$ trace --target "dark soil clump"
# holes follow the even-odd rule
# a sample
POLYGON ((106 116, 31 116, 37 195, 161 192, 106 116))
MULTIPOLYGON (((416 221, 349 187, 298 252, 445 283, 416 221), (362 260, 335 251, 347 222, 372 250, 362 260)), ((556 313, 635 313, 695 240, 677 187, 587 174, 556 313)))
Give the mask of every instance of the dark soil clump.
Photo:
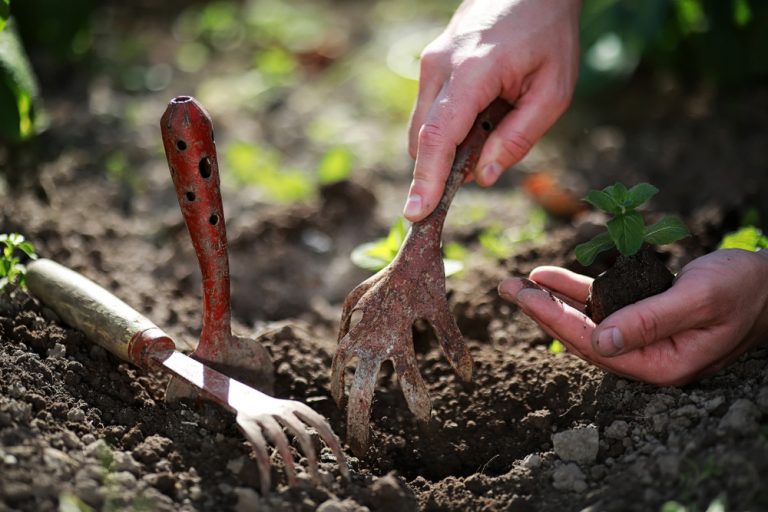
POLYGON ((619 256, 614 265, 595 279, 592 285, 586 304, 586 314, 598 323, 619 309, 648 297, 661 293, 671 287, 675 277, 658 258, 650 248, 645 248, 636 254, 628 257, 624 256, 619 256))

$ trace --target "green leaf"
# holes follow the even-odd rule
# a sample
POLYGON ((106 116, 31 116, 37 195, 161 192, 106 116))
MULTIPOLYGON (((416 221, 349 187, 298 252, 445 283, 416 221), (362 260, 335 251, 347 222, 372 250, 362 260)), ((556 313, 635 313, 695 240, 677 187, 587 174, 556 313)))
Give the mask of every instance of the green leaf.
POLYGON ((746 226, 734 232, 725 235, 722 240, 719 246, 720 249, 740 249, 752 251, 756 251, 762 248, 768 248, 768 239, 759 228, 752 226, 746 226))
POLYGON ((344 147, 339 146, 330 149, 323 157, 320 162, 317 171, 318 179, 321 184, 329 184, 341 181, 347 178, 351 173, 354 162, 354 157, 350 150, 344 147))
POLYGON ((574 250, 576 257, 580 264, 586 267, 592 264, 598 254, 615 246, 613 241, 608 233, 606 232, 596 236, 590 241, 577 245, 574 250))
POLYGON ((644 231, 644 223, 641 214, 633 211, 615 217, 607 223, 608 232, 616 247, 623 256, 630 256, 636 253, 642 247, 644 231))
POLYGON ((10 0, 0 0, 0 32, 4 29, 7 21, 10 15, 10 0))
POLYGON ((564 353, 566 349, 565 345, 557 339, 553 339, 547 349, 549 353, 557 354, 564 353))
POLYGON ((613 185, 606 187, 603 191, 610 195, 617 204, 622 208, 625 203, 628 196, 628 191, 625 185, 619 182, 618 182, 613 185))
POLYGON ((34 247, 32 243, 27 241, 23 241, 17 245, 17 248, 26 254, 30 259, 36 259, 37 257, 34 247))
POLYGON ((646 202, 652 197, 660 191, 654 186, 647 183, 640 183, 629 189, 625 206, 628 209, 634 209, 646 202))
POLYGON ((15 142, 23 141, 40 132, 45 126, 44 117, 38 103, 38 87, 36 79, 12 22, 0 34, 0 138, 15 142))
POLYGON ((615 215, 621 213, 621 205, 615 200, 613 196, 605 191, 590 190, 583 199, 585 201, 591 204, 597 208, 606 212, 607 213, 615 215))
POLYGON ((668 244, 674 242, 690 235, 690 233, 684 223, 676 217, 666 217, 652 225, 645 228, 643 238, 645 242, 655 245, 659 245, 668 244))

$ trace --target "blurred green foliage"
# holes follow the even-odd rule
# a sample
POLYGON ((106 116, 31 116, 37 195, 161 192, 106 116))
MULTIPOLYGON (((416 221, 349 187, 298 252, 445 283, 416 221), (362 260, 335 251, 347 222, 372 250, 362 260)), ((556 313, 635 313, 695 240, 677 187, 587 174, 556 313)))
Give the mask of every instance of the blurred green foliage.
POLYGON ((70 63, 79 61, 87 55, 92 46, 92 18, 97 4, 96 0, 12 0, 11 11, 18 24, 19 33, 28 51, 44 53, 52 57, 51 63, 70 63))
POLYGON ((0 33, 0 140, 14 143, 26 140, 40 131, 45 127, 45 120, 39 100, 39 91, 37 81, 17 34, 13 20, 0 33))
POLYGON ((532 207, 529 213, 527 224, 520 226, 506 226, 496 223, 491 224, 478 234, 478 241, 487 254, 501 260, 506 259, 513 255, 521 243, 528 241, 534 241, 539 240, 545 236, 545 230, 548 217, 546 211, 539 207, 532 207))
POLYGON ((594 92, 610 84, 628 79, 640 66, 671 73, 684 79, 707 79, 723 85, 737 85, 756 78, 768 76, 768 60, 764 57, 768 49, 768 2, 762 0, 585 0, 582 8, 581 29, 582 58, 579 83, 579 91, 594 92))
MULTIPOLYGON (((382 270, 394 260, 406 238, 409 228, 409 223, 402 217, 398 217, 390 228, 386 237, 359 245, 352 252, 350 256, 352 262, 358 267, 375 272, 382 270)), ((457 274, 464 268, 463 260, 467 255, 467 250, 459 244, 454 242, 443 247, 443 256, 444 269, 446 277, 457 274)))

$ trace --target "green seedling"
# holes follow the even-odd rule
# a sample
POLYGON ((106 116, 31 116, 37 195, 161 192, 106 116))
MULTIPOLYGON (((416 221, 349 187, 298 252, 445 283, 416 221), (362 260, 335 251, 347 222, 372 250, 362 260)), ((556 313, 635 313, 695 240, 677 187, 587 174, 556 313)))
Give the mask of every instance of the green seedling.
POLYGON ((544 236, 547 219, 547 213, 541 208, 534 208, 529 212, 528 223, 522 226, 514 226, 509 229, 497 224, 493 224, 483 230, 478 236, 478 241, 485 251, 497 259, 506 259, 513 255, 520 243, 537 240, 544 236))
MULTIPOLYGON (((391 227, 387 236, 381 239, 359 245, 352 252, 350 257, 353 263, 359 267, 376 273, 388 265, 397 255, 405 239, 408 229, 407 223, 403 217, 399 217, 391 227)), ((459 259, 451 259, 444 257, 445 272, 446 276, 454 275, 462 270, 464 265, 459 259)), ((466 252, 460 244, 452 243, 445 246, 444 253, 448 253, 455 258, 464 256, 466 252)))
POLYGON ((566 349, 565 345, 558 339, 553 339, 549 345, 547 349, 549 353, 556 354, 565 353, 566 349))
POLYGON ((592 190, 582 199, 613 217, 607 223, 607 232, 598 235, 588 242, 578 245, 575 249, 576 258, 584 267, 592 264, 598 254, 615 247, 624 256, 631 256, 637 253, 644 243, 655 245, 661 245, 674 242, 690 234, 686 226, 677 217, 666 217, 649 226, 645 225, 643 216, 636 210, 658 192, 657 188, 647 183, 639 183, 628 190, 621 182, 600 190, 592 190))
POLYGON ((725 235, 722 240, 719 246, 720 249, 741 249, 751 251, 757 251, 763 248, 768 248, 768 236, 764 235, 760 229, 754 226, 745 226, 736 231, 725 235))
POLYGON ((23 253, 31 259, 36 259, 37 257, 33 244, 17 233, 0 234, 0 243, 3 247, 0 259, 0 291, 8 285, 25 286, 26 267, 20 261, 19 253, 23 253))

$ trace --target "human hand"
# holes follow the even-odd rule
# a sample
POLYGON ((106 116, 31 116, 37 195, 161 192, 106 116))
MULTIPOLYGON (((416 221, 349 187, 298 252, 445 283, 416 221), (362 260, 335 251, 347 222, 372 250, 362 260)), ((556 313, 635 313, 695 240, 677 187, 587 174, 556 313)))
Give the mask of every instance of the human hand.
POLYGON ((503 171, 520 160, 565 110, 570 102, 578 71, 578 27, 580 0, 501 0, 494 2, 465 0, 457 10, 444 32, 424 49, 421 59, 419 91, 409 126, 409 150, 416 163, 404 214, 407 219, 415 222, 427 216, 439 202, 457 146, 467 135, 477 115, 495 99, 501 97, 515 106, 490 136, 479 158, 475 177, 481 186, 491 186, 503 171))
POLYGON ((669 290, 621 309, 609 316, 596 326, 583 312, 592 279, 558 267, 540 267, 531 272, 530 279, 509 278, 499 285, 500 295, 518 306, 550 335, 564 343, 570 351, 587 361, 619 375, 663 386, 681 385, 714 373, 726 366, 754 345, 768 341, 768 251, 753 252, 732 249, 716 251, 695 260, 684 267, 669 290))

